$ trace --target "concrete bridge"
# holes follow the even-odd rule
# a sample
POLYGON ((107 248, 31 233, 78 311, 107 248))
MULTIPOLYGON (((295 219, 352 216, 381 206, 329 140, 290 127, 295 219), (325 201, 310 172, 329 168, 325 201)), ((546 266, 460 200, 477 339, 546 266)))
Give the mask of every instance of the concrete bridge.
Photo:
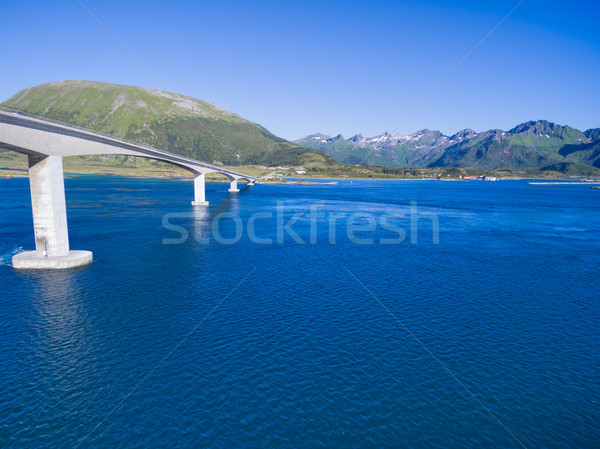
POLYGON ((181 167, 194 173, 194 206, 208 206, 205 195, 205 174, 214 172, 226 176, 230 181, 230 192, 238 192, 237 180, 245 180, 248 185, 253 185, 258 178, 174 154, 102 134, 86 129, 38 117, 34 117, 2 108, 0 112, 0 147, 28 155, 29 172, 36 250, 18 254, 13 257, 13 268, 67 268, 86 264, 92 261, 92 252, 70 250, 68 232, 62 158, 66 156, 105 155, 123 155, 149 158, 169 163, 181 167))

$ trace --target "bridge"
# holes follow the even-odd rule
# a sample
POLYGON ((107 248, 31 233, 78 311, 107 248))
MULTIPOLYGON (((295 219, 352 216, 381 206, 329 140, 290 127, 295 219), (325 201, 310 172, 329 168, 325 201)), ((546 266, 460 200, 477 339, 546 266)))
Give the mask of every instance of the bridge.
POLYGON ((194 173, 194 195, 193 206, 207 206, 205 191, 205 174, 210 173, 220 173, 230 180, 229 192, 238 192, 237 180, 245 180, 250 187, 259 178, 192 159, 76 126, 2 107, 0 111, 0 148, 26 154, 28 158, 29 173, 35 240, 35 251, 28 251, 15 255, 12 260, 13 268, 26 269, 53 268, 66 268, 89 264, 93 258, 91 251, 70 250, 68 232, 62 158, 69 156, 102 155, 123 155, 155 159, 175 165, 194 173))

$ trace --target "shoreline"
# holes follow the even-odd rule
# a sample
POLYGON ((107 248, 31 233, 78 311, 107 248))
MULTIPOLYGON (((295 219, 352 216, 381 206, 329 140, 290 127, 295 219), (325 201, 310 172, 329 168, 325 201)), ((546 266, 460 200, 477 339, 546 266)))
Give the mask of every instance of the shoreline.
MULTIPOLYGON (((408 178, 398 177, 357 177, 327 176, 297 177, 290 176, 283 179, 291 179, 287 181, 271 178, 257 181, 258 184, 287 185, 333 185, 345 181, 439 181, 446 182, 450 181, 457 182, 498 182, 496 181, 468 180, 457 178, 434 178, 428 177, 418 178, 412 177, 408 178)), ((193 173, 180 172, 137 170, 129 168, 122 169, 91 169, 87 170, 67 169, 64 172, 65 177, 96 175, 117 176, 135 179, 166 179, 182 181, 193 181, 193 173)), ((556 177, 552 178, 526 177, 512 177, 508 176, 498 179, 498 181, 515 180, 527 180, 529 185, 600 185, 600 182, 566 181, 556 177)), ((29 177, 27 168, 0 167, 0 179, 25 178, 29 177)), ((228 182, 226 178, 221 179, 209 175, 205 181, 209 183, 228 182)))
MULTIPOLYGON (((428 178, 381 178, 325 177, 321 178, 317 177, 311 178, 306 177, 301 180, 294 179, 289 181, 275 180, 258 180, 256 184, 273 185, 337 185, 341 181, 362 181, 417 182, 421 181, 485 183, 503 181, 523 181, 525 180, 534 181, 526 183, 532 185, 600 185, 600 182, 580 182, 558 181, 554 178, 507 177, 493 181, 487 181, 467 180, 456 178, 446 178, 442 179, 428 178)), ((193 181, 193 175, 188 175, 159 173, 155 174, 147 173, 120 173, 116 171, 64 171, 65 178, 70 178, 80 176, 117 176, 125 178, 138 179, 165 179, 179 181, 193 181)), ((28 169, 6 169, 0 168, 0 179, 29 178, 28 169)), ((226 179, 218 179, 207 177, 206 183, 217 183, 230 182, 226 179)))

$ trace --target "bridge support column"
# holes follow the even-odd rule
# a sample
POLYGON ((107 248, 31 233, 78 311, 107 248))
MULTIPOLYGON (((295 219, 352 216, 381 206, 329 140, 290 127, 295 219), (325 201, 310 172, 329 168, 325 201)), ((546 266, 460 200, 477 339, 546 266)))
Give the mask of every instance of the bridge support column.
POLYGON ((196 174, 194 180, 194 200, 191 204, 194 206, 208 206, 209 202, 205 200, 205 173, 196 174))
POLYGON ((235 179, 230 182, 230 187, 228 191, 231 192, 239 192, 239 190, 237 186, 237 179, 235 179))
POLYGON ((70 251, 69 244, 63 174, 62 157, 58 156, 29 156, 29 176, 36 250, 22 253, 15 255, 12 260, 14 268, 32 269, 37 268, 53 269, 74 267, 92 262, 92 253, 88 251, 70 251))

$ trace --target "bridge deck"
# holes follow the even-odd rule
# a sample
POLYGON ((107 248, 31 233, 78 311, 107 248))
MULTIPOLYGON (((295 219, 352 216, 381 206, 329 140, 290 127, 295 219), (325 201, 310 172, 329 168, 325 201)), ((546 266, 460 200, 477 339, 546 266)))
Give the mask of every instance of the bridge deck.
POLYGON ((60 122, 37 116, 25 115, 21 111, 0 107, 0 147, 27 154, 36 154, 66 156, 78 156, 108 154, 118 154, 155 159, 176 165, 197 174, 204 174, 214 172, 222 174, 233 180, 238 179, 244 179, 250 182, 255 182, 259 177, 249 175, 183 156, 94 131, 74 125, 60 122))

